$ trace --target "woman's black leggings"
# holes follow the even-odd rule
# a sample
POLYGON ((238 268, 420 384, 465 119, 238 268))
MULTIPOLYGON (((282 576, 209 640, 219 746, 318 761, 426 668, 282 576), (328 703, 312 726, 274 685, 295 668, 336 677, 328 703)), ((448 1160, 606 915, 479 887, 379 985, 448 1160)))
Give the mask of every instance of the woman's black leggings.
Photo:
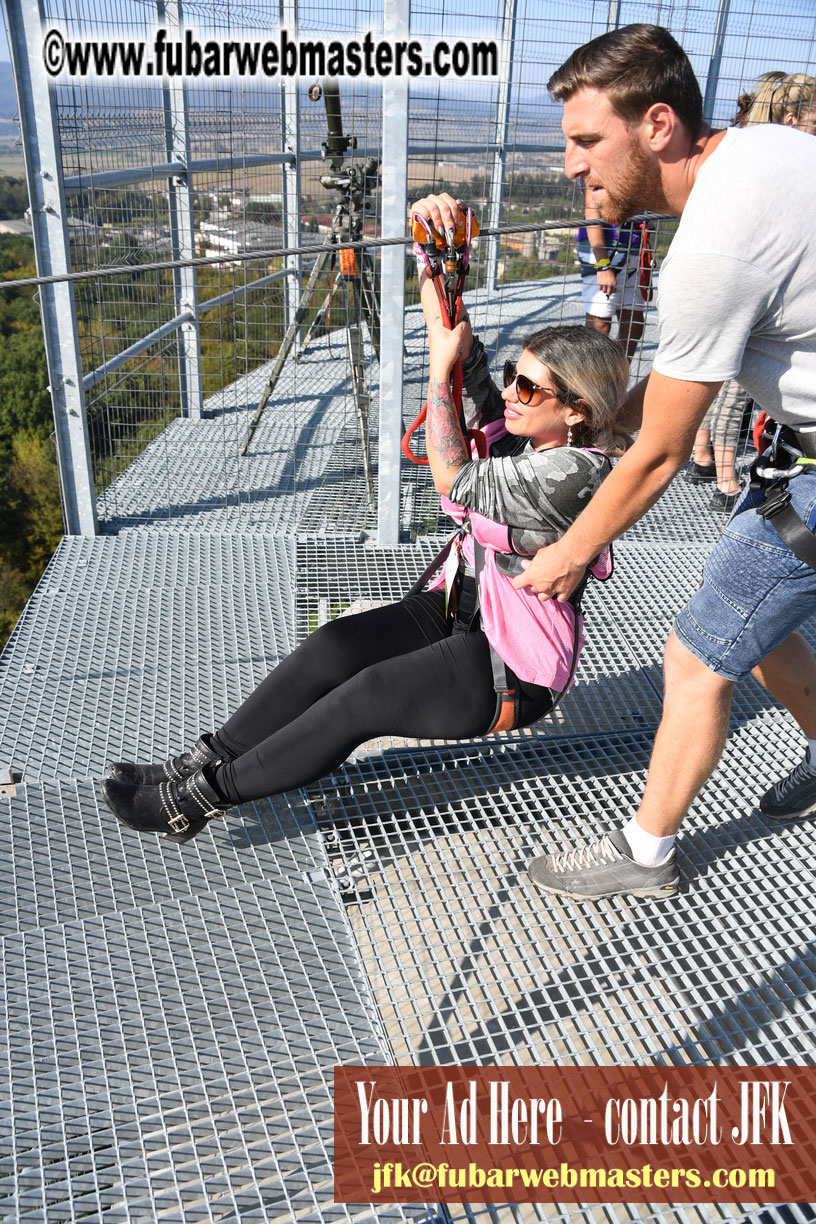
MULTIPOLYGON (((216 790, 226 802, 239 803, 302 786, 336 769, 358 745, 379 735, 465 740, 485 733, 494 721, 496 703, 489 647, 482 630, 445 617, 443 592, 433 591, 407 597, 399 603, 330 622, 309 636, 293 654, 284 659, 216 734, 215 739, 233 759, 208 773, 216 790)), ((534 722, 551 708, 553 700, 550 688, 521 684, 520 726, 534 722)))

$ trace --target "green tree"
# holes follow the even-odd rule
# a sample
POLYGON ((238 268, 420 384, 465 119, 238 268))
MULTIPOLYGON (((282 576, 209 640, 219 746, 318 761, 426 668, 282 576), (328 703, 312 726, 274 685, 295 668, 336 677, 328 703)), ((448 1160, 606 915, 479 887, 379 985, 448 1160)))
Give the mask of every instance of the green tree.
MULTIPOLYGON (((49 436, 53 428, 47 369, 38 307, 30 289, 16 289, 6 284, 0 292, 0 647, 4 644, 62 534, 63 528, 55 450, 49 436)), ((5 235, 0 236, 0 273, 5 281, 33 274, 33 245, 28 239, 5 235)))
POLYGON ((28 194, 25 180, 6 176, 0 176, 0 219, 21 218, 28 205, 28 194))
POLYGON ((8 551, 26 576, 36 581, 48 562, 63 533, 63 525, 55 447, 51 441, 29 431, 21 431, 15 435, 12 445, 12 460, 7 479, 9 513, 17 529, 8 551))
POLYGON ((11 447, 11 460, 3 483, 5 495, 2 537, 0 543, 0 647, 5 643, 29 595, 39 579, 63 533, 63 524, 55 450, 50 440, 24 429, 14 435, 11 447))
POLYGON ((14 627, 25 604, 31 589, 29 584, 19 570, 14 567, 3 554, 0 544, 0 648, 4 646, 14 627))
POLYGON ((48 379, 42 336, 32 329, 6 335, 0 347, 0 474, 7 468, 11 460, 13 436, 23 430, 36 433, 42 437, 47 437, 53 428, 50 397, 47 389, 48 379))

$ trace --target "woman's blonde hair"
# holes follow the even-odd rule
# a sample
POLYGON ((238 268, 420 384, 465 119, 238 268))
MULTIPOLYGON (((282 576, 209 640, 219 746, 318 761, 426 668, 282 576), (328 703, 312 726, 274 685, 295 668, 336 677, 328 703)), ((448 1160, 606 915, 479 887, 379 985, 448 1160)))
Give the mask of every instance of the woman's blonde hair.
POLYGON ((526 337, 523 348, 548 367, 559 400, 584 416, 583 424, 573 428, 574 441, 579 445, 596 447, 613 457, 622 454, 631 443, 631 438, 615 427, 615 417, 626 396, 629 368, 627 361, 617 344, 598 331, 581 325, 569 325, 544 329, 526 337))
POLYGON ((784 124, 786 115, 793 115, 796 121, 806 116, 814 102, 816 90, 816 79, 804 73, 787 74, 780 70, 774 70, 764 74, 758 79, 754 92, 742 94, 738 100, 738 111, 734 121, 735 125, 743 127, 763 123, 784 124))

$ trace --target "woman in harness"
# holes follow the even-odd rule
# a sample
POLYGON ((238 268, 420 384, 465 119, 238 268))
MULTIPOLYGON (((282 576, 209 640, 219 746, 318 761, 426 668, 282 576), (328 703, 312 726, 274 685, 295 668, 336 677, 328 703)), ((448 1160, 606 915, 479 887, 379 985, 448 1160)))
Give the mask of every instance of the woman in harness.
MULTIPOLYGON (((119 819, 130 828, 185 842, 232 806, 307 784, 339 767, 359 744, 381 735, 462 740, 488 733, 506 711, 505 688, 514 689, 513 725, 527 726, 545 715, 572 680, 580 632, 579 613, 569 604, 542 605, 534 595, 516 590, 494 562, 530 554, 563 534, 611 469, 607 455, 619 446, 610 429, 626 389, 627 365, 616 344, 584 327, 551 328, 529 337, 517 363, 505 366, 503 393, 491 382, 484 348, 464 321, 453 332, 429 317, 430 371, 426 445, 435 484, 457 522, 475 520, 498 537, 482 546, 482 574, 477 585, 471 536, 462 531, 443 568, 443 578, 385 607, 334 620, 315 631, 273 671, 218 731, 202 735, 192 749, 159 765, 113 764, 101 786, 104 799, 119 819), (461 351, 473 423, 496 435, 490 458, 473 460, 452 401, 449 378, 461 351), (516 672, 494 680, 494 663, 497 658, 516 672)), ((427 314, 434 297, 422 294, 427 314)))

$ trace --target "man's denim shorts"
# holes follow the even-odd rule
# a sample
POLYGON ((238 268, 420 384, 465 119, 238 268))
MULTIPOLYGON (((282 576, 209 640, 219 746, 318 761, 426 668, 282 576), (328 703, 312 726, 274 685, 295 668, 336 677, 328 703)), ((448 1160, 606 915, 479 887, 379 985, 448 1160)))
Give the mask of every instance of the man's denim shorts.
MULTIPOLYGON (((816 572, 792 554, 772 525, 756 514, 756 508, 764 499, 764 490, 745 491, 704 567, 703 584, 675 620, 674 631, 681 643, 713 672, 729 680, 738 681, 816 611, 816 572)), ((816 526, 816 474, 807 472, 794 477, 788 485, 793 507, 812 532, 816 526)))

